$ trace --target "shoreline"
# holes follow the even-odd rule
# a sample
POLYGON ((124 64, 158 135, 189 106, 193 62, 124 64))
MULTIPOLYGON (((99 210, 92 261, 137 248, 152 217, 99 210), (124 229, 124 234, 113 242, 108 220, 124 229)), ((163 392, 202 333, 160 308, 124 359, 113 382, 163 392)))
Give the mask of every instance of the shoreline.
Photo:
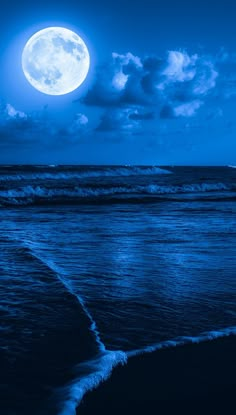
POLYGON ((162 349, 154 352, 131 357, 126 365, 115 368, 110 378, 99 385, 97 389, 87 393, 77 410, 77 415, 114 414, 130 415, 139 412, 152 413, 160 407, 160 405, 165 404, 165 413, 173 413, 173 409, 187 401, 203 401, 210 403, 211 407, 220 402, 224 402, 224 407, 230 406, 235 399, 236 381, 236 335, 232 335, 225 337, 203 342, 162 349))

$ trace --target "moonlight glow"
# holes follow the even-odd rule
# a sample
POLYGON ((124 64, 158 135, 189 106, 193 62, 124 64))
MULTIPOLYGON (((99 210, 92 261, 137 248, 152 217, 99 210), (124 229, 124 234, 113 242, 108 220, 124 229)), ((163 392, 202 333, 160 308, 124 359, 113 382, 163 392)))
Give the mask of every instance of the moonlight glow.
POLYGON ((22 68, 27 79, 32 86, 41 92, 50 95, 63 95, 71 92, 78 88, 85 80, 89 70, 90 62, 89 52, 83 40, 75 33, 67 29, 59 27, 50 27, 38 32, 31 37, 25 46, 22 56, 22 68))

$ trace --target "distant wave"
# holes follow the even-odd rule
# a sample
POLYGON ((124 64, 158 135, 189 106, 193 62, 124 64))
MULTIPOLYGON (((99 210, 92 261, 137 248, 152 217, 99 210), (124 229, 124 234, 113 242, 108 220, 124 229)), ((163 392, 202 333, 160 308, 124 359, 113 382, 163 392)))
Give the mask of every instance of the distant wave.
POLYGON ((220 183, 203 183, 187 184, 172 186, 153 184, 141 186, 141 185, 128 186, 84 187, 75 186, 70 188, 59 188, 39 186, 27 186, 0 191, 0 205, 5 206, 21 206, 28 205, 58 203, 56 204, 76 203, 93 201, 97 202, 101 201, 105 203, 111 200, 144 199, 147 197, 163 197, 167 198, 175 195, 179 195, 204 194, 220 193, 229 197, 234 197, 236 190, 236 184, 228 184, 220 183), (232 194, 229 196, 229 191, 232 194))
POLYGON ((31 172, 25 172, 21 174, 0 174, 0 182, 16 181, 29 180, 64 180, 81 179, 101 177, 118 177, 137 176, 142 175, 146 176, 150 175, 167 174, 171 174, 171 172, 165 169, 162 169, 158 167, 131 167, 127 167, 111 168, 104 168, 93 170, 92 169, 76 171, 70 171, 64 172, 60 171, 48 172, 39 172, 35 173, 31 172))

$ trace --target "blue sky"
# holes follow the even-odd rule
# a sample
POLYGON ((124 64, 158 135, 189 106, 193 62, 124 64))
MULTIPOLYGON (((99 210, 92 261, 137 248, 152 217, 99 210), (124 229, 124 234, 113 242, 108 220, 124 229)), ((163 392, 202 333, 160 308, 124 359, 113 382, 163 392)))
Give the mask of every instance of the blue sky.
POLYGON ((0 163, 33 163, 138 164, 194 164, 203 165, 236 164, 235 115, 236 89, 236 6, 233 1, 138 0, 134 2, 130 0, 113 2, 106 0, 71 1, 61 2, 43 0, 37 5, 24 1, 7 3, 2 6, 1 14, 0 121, 0 163), (37 31, 49 26, 63 26, 79 33, 88 45, 91 56, 91 66, 89 75, 83 85, 71 94, 59 97, 47 96, 35 90, 25 78, 21 68, 21 54, 27 39, 37 31))

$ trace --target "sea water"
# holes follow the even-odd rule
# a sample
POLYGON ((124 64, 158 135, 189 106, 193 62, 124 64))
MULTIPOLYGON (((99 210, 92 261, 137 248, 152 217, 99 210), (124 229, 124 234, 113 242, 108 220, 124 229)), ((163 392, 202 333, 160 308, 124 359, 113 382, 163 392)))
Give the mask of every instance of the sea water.
POLYGON ((1 410, 3 415, 72 415, 85 393, 110 376, 112 370, 118 363, 126 364, 131 355, 236 333, 236 169, 229 167, 178 167, 82 166, 2 166, 0 170, 0 359, 1 368, 0 389, 1 410))

